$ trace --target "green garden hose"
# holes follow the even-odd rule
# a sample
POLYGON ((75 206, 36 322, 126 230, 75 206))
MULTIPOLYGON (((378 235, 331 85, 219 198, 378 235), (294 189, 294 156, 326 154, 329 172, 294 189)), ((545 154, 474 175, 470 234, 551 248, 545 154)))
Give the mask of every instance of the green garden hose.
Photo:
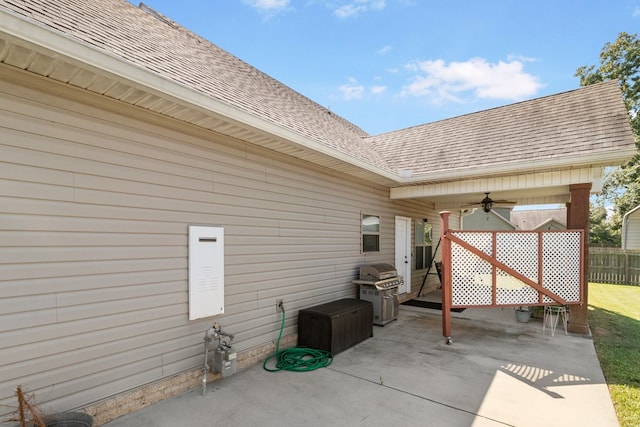
POLYGON ((333 354, 327 351, 323 350, 309 348, 299 347, 288 348, 280 351, 279 347, 285 323, 285 311, 282 307, 282 321, 279 336, 276 345, 276 351, 264 360, 263 366, 264 370, 271 372, 276 372, 282 370, 297 372, 305 372, 314 370, 328 366, 332 363, 333 358, 333 354), (273 359, 277 360, 275 368, 268 368, 267 364, 273 359))

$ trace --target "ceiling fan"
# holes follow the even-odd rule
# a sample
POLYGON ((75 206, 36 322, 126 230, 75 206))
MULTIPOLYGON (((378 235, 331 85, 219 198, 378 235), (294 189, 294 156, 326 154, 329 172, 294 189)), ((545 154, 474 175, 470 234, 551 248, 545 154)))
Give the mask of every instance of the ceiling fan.
POLYGON ((494 200, 489 197, 490 192, 485 192, 485 197, 479 202, 471 204, 467 206, 480 206, 487 213, 491 211, 494 206, 499 207, 498 205, 511 207, 517 203, 513 201, 503 200, 494 200))

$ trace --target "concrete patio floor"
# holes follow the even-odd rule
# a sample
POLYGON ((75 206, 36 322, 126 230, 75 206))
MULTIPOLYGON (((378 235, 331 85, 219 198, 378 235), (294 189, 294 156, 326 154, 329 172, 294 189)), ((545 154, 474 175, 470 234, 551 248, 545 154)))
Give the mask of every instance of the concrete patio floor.
POLYGON ((452 313, 452 345, 446 345, 442 334, 440 310, 401 306, 399 318, 383 327, 374 326, 374 337, 336 355, 329 367, 306 373, 281 372, 269 373, 260 364, 209 385, 206 396, 197 389, 156 404, 108 423, 109 427, 134 426, 357 426, 461 426, 486 427, 509 426, 619 426, 591 338, 565 333, 561 325, 552 338, 548 329, 543 335, 541 319, 533 319, 528 323, 516 323, 513 309, 468 309, 461 313, 452 313))

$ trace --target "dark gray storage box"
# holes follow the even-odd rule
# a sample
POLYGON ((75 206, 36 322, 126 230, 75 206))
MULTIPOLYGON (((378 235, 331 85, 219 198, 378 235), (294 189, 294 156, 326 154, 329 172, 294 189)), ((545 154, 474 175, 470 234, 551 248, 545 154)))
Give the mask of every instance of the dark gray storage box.
POLYGON ((373 307, 371 302, 357 299, 342 299, 298 311, 298 346, 324 350, 336 354, 368 338, 373 336, 373 307))

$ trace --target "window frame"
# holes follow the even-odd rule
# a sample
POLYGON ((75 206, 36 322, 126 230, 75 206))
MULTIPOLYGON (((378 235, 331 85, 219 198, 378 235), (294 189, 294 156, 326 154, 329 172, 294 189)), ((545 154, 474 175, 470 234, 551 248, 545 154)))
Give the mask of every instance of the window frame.
POLYGON ((361 234, 361 243, 360 247, 361 253, 376 253, 380 252, 380 244, 381 216, 369 213, 361 212, 360 216, 361 234), (365 220, 370 218, 377 218, 377 223, 373 224, 365 224, 365 220), (371 230, 372 226, 375 230, 371 230))
POLYGON ((426 220, 416 219, 414 227, 414 249, 415 253, 414 258, 415 259, 414 266, 415 270, 423 270, 428 268, 433 261, 433 255, 432 251, 433 241, 433 225, 426 220))

